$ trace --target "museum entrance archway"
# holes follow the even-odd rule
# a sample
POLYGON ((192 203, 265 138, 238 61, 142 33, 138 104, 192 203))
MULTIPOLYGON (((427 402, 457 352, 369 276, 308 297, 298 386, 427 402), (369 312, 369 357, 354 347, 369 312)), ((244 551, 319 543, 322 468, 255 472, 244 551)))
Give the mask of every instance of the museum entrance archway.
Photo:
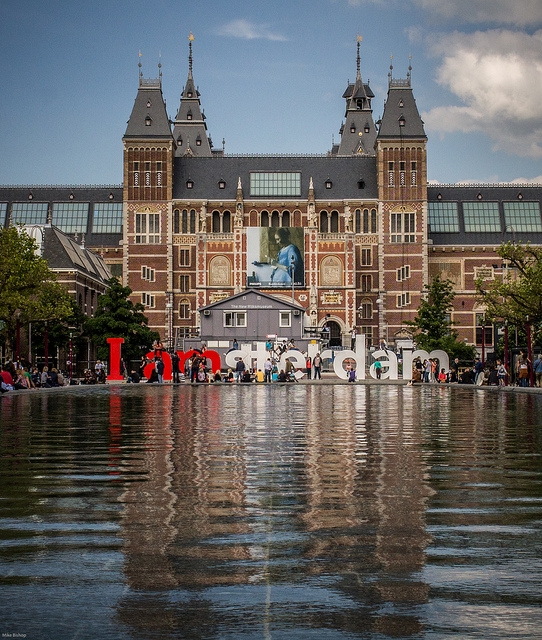
POLYGON ((325 327, 328 339, 328 346, 331 347, 342 346, 341 329, 339 324, 332 320, 326 322, 325 327))

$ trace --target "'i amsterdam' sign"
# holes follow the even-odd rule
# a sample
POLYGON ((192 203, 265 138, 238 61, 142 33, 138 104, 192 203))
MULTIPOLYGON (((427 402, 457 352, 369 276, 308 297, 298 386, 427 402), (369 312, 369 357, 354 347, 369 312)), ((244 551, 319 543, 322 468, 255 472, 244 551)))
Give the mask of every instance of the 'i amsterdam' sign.
MULTIPOLYGON (((365 335, 357 335, 356 339, 355 350, 346 350, 334 351, 327 349, 319 353, 322 359, 331 359, 334 373, 340 379, 346 380, 348 376, 345 364, 355 365, 357 380, 365 380, 367 376, 377 379, 374 363, 378 359, 382 366, 381 379, 398 380, 398 362, 396 354, 387 350, 377 350, 369 353, 374 361, 366 372, 367 352, 365 335)), ((229 351, 225 356, 225 366, 235 369, 236 362, 241 359, 247 367, 255 367, 262 370, 269 355, 265 348, 265 343, 259 342, 255 350, 242 349, 229 351)), ((439 359, 439 367, 449 371, 449 357, 444 351, 436 350, 429 353, 424 350, 403 350, 403 379, 410 381, 413 361, 418 357, 422 359, 435 358, 439 359)), ((120 370, 121 346, 124 342, 124 338, 107 338, 110 348, 110 370, 108 380, 123 380, 120 370)), ((306 361, 304 354, 298 350, 290 350, 282 354, 278 365, 279 369, 286 369, 286 360, 290 360, 297 370, 295 374, 298 379, 303 378, 306 361)), ((208 349, 204 355, 210 361, 212 372, 222 368, 221 355, 216 351, 208 349)), ((167 351, 162 351, 162 358, 164 362, 164 380, 172 380, 171 356, 167 351)), ((183 371, 185 361, 200 352, 195 350, 185 351, 176 351, 180 358, 179 369, 183 371)), ((311 359, 317 353, 318 345, 310 343, 308 352, 311 359)), ((144 374, 148 379, 155 365, 151 362, 145 366, 144 374)), ((145 356, 151 361, 155 355, 153 350, 145 356)))

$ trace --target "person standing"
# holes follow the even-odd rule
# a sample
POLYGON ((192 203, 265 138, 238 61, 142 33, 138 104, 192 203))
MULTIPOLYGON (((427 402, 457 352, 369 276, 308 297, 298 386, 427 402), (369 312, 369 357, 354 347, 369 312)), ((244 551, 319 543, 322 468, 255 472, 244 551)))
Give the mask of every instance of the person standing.
POLYGON ((236 363, 235 372, 235 376, 236 382, 241 382, 243 375, 245 371, 245 364, 243 360, 239 358, 236 363))
POLYGON ((507 371, 505 366, 502 362, 501 360, 497 360, 497 375, 498 385, 501 386, 505 386, 506 382, 507 371))
POLYGON ((474 368, 475 374, 475 384, 479 386, 483 384, 484 378, 484 367, 482 362, 480 358, 477 358, 475 362, 474 368))
POLYGON ((460 359, 456 358, 455 359, 451 366, 451 375, 450 382, 453 383, 457 383, 459 380, 459 360, 460 359))
POLYGON ((157 357, 155 365, 157 375, 159 384, 164 382, 163 376, 165 367, 162 357, 157 357))
POLYGON ((171 355, 172 375, 172 383, 180 383, 180 358, 177 352, 173 351, 171 355))
POLYGON ((317 353, 313 359, 312 363, 312 367, 314 371, 313 375, 315 380, 316 379, 321 379, 321 375, 322 359, 320 355, 320 353, 317 353))
POLYGON ((526 354, 525 351, 522 350, 518 359, 516 371, 519 384, 520 387, 529 387, 530 377, 530 369, 531 363, 526 354))
POLYGON ((536 387, 542 387, 542 354, 539 355, 533 364, 533 368, 535 375, 535 383, 536 387))
POLYGON ((270 358, 268 358, 264 364, 264 381, 270 383, 272 380, 272 374, 273 366, 272 362, 270 358))
POLYGON ((306 371, 307 377, 310 381, 311 378, 312 372, 312 361, 310 357, 307 352, 306 357, 306 371))

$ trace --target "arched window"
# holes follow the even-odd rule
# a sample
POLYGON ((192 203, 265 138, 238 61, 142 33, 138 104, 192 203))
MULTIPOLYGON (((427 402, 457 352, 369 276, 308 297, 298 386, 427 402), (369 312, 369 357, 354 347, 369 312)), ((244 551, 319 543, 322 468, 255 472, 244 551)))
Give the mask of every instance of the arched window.
POLYGON ((355 233, 357 234, 361 233, 361 211, 360 209, 356 209, 355 214, 355 233))
POLYGON ((175 234, 179 234, 180 232, 180 213, 178 209, 174 209, 173 224, 173 233, 175 234))
POLYGON ((331 212, 330 223, 330 232, 333 233, 338 233, 339 229, 339 216, 338 211, 333 211, 331 212))
POLYGON ((213 211, 212 216, 212 232, 215 233, 219 233, 221 230, 221 219, 220 212, 218 211, 213 211))
POLYGON ((194 234, 196 233, 196 212, 193 208, 190 211, 190 226, 189 233, 194 234))
POLYGON ((275 211, 272 212, 271 217, 271 226, 274 227, 279 227, 280 225, 279 216, 279 212, 275 210, 275 211))
POLYGON ((325 233, 327 233, 329 229, 328 222, 328 212, 326 211, 321 211, 320 214, 320 232, 325 233))
POLYGON ((190 315, 191 311, 190 303, 188 299, 182 299, 179 303, 179 319, 183 320, 187 320, 190 319, 190 315))
POLYGON ((288 211, 283 211, 282 216, 282 222, 281 226, 285 227, 289 227, 291 226, 290 221, 290 212, 288 211))
POLYGON ((263 227, 269 227, 269 213, 265 210, 261 212, 260 217, 260 226, 263 227))
POLYGON ((229 211, 224 211, 223 214, 223 225, 222 231, 225 233, 230 233, 231 231, 231 215, 229 211))
POLYGON ((371 300, 367 299, 362 299, 359 309, 360 318, 363 320, 371 320, 373 316, 373 305, 371 300))
POLYGON ((186 209, 185 208, 182 212, 182 216, 181 221, 182 222, 181 227, 181 233, 185 234, 188 233, 188 213, 186 209))

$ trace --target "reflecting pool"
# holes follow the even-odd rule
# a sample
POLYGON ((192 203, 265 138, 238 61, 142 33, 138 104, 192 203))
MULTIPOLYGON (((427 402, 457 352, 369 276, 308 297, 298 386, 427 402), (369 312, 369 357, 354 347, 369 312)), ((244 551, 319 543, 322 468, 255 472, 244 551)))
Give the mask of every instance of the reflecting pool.
POLYGON ((542 396, 468 388, 359 385, 148 385, 140 384, 3 394, 0 404, 0 632, 41 639, 258 638, 292 639, 379 638, 539 638, 542 621, 542 396))

